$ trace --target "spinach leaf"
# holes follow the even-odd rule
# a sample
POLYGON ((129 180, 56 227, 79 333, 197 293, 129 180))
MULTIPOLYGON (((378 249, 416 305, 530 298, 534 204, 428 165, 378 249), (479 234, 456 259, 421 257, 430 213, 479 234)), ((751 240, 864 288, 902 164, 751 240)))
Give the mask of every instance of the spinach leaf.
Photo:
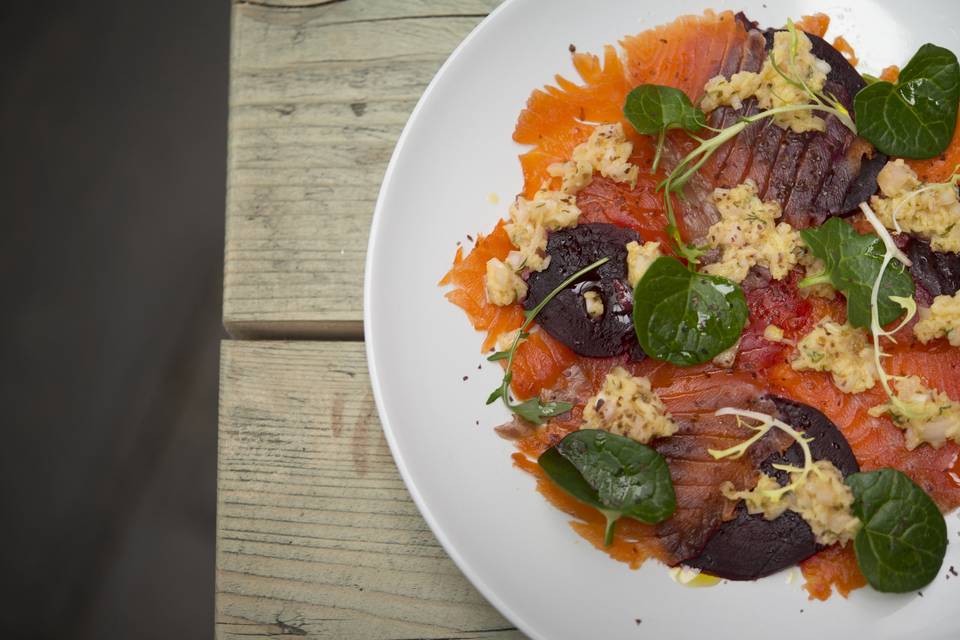
POLYGON ((638 340, 649 356, 681 366, 691 366, 708 361, 737 342, 748 319, 748 310, 744 293, 737 284, 723 277, 705 275, 688 270, 678 259, 664 256, 653 262, 635 288, 634 295, 633 321, 638 340))
MULTIPOLYGON (((848 223, 838 218, 832 218, 818 228, 800 230, 801 236, 814 255, 826 264, 825 272, 801 281, 800 287, 826 282, 831 284, 846 296, 848 321, 852 326, 869 328, 871 324, 871 299, 872 287, 879 274, 885 252, 882 240, 875 234, 860 234, 848 223)), ((878 313, 880 325, 885 325, 899 318, 904 310, 902 306, 890 299, 891 296, 910 297, 914 292, 914 282, 900 261, 893 261, 887 268, 880 286, 878 298, 878 313)))
POLYGON ((694 107, 687 95, 678 89, 664 86, 645 84, 634 88, 627 96, 623 110, 625 115, 638 133, 651 135, 667 129, 681 128, 694 133, 706 125, 705 115, 699 108, 694 107))
POLYGON ((886 468, 875 471, 850 475, 846 479, 854 494, 853 512, 863 523, 853 543, 860 569, 870 584, 880 592, 909 592, 920 588, 932 581, 939 571, 946 551, 947 537, 944 518, 933 500, 904 474, 893 469, 886 468))
POLYGON ((910 158, 930 158, 945 150, 952 138, 957 119, 958 103, 960 99, 960 65, 955 55, 947 49, 928 43, 921 47, 901 72, 896 84, 884 81, 874 81, 857 93, 854 100, 856 123, 860 134, 885 154, 910 158))
POLYGON ((645 84, 634 88, 627 96, 623 110, 624 114, 638 133, 659 136, 656 152, 651 171, 656 171, 664 143, 666 130, 678 128, 694 133, 706 126, 706 120, 704 112, 693 105, 685 93, 675 88, 657 85, 645 84))
POLYGON ((607 519, 605 543, 611 545, 615 522, 624 515, 650 524, 661 522, 672 515, 676 507, 675 494, 666 460, 653 449, 628 438, 600 430, 585 429, 570 433, 556 445, 542 454, 537 462, 551 479, 573 497, 600 510, 607 519))

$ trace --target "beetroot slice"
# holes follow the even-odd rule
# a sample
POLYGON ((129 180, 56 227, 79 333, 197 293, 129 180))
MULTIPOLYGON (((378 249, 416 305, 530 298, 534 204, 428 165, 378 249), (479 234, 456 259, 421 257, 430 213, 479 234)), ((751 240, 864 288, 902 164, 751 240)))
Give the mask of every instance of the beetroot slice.
POLYGON ((526 309, 531 310, 567 278, 601 258, 610 257, 609 261, 560 292, 541 311, 535 320, 545 331, 580 355, 591 357, 609 357, 629 352, 635 360, 643 357, 636 338, 632 322, 632 291, 627 281, 626 244, 641 238, 632 230, 605 223, 592 223, 553 232, 548 237, 546 252, 550 257, 550 264, 544 271, 532 273, 528 279, 529 292, 524 303, 526 309), (589 291, 596 291, 602 299, 604 310, 601 316, 593 319, 587 312, 583 294, 589 291))
MULTIPOLYGON (((753 580, 769 575, 798 563, 822 549, 809 526, 797 513, 790 511, 773 520, 768 520, 761 514, 749 515, 742 501, 737 506, 734 519, 723 523, 708 541, 699 556, 684 563, 713 575, 732 580, 753 580)), ((809 444, 814 460, 829 459, 845 476, 859 471, 859 466, 847 441, 837 427, 822 413, 810 406, 780 397, 767 396, 776 407, 780 419, 815 439, 809 444)), ((773 469, 772 464, 802 465, 803 455, 799 445, 795 444, 783 453, 768 457, 761 465, 761 470, 777 478, 782 485, 788 482, 787 473, 773 469)))
MULTIPOLYGON (((852 134, 834 116, 825 116, 827 123, 827 132, 799 134, 774 128, 767 122, 765 127, 760 127, 753 162, 762 166, 777 161, 771 167, 769 181, 762 185, 762 199, 778 199, 784 211, 784 219, 796 227, 818 226, 829 216, 855 213, 860 202, 868 201, 877 189, 877 175, 887 161, 886 156, 852 134)), ((823 91, 841 102, 852 115, 854 97, 867 83, 839 51, 822 38, 807 33, 815 56, 827 62, 831 66, 823 91)), ((741 12, 735 18, 748 33, 759 29, 758 23, 751 20, 741 12)), ((777 29, 762 30, 768 52, 771 48, 777 29)))
POLYGON ((910 272, 916 284, 927 292, 931 298, 940 295, 954 295, 960 288, 960 254, 933 251, 929 243, 913 236, 907 248, 907 254, 911 261, 910 272))

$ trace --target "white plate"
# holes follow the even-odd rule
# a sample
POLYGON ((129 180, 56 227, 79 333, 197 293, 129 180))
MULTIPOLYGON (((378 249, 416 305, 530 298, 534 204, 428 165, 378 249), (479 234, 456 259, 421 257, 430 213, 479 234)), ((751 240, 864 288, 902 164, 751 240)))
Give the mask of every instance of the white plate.
MULTIPOLYGON (((508 618, 533 638, 719 638, 773 635, 781 638, 840 637, 844 633, 874 638, 957 638, 960 622, 954 611, 960 581, 938 577, 922 594, 891 596, 861 588, 845 600, 837 595, 825 603, 808 601, 799 579, 788 585, 784 573, 753 583, 730 583, 707 589, 688 589, 671 581, 664 566, 651 560, 638 572, 612 560, 578 537, 567 524, 569 518, 546 503, 528 475, 511 466, 512 445, 496 436, 491 428, 507 419, 501 406, 484 407, 484 399, 503 374, 498 366, 484 363, 479 350, 481 335, 473 331, 462 311, 445 300, 436 284, 449 267, 457 240, 491 229, 523 182, 517 156, 524 149, 510 140, 515 121, 531 90, 551 81, 556 72, 575 78, 566 47, 573 42, 580 51, 598 52, 603 44, 706 8, 741 10, 763 25, 782 25, 787 17, 823 11, 833 18, 830 35, 844 33, 863 61, 861 71, 877 72, 887 64, 903 64, 923 42, 931 41, 960 52, 960 9, 949 1, 913 3, 896 0, 854 2, 650 1, 511 0, 493 12, 450 57, 421 99, 401 137, 383 183, 372 226, 365 281, 365 325, 371 378, 383 427, 398 466, 415 501, 441 543, 471 581, 508 618), (499 194, 500 205, 489 204, 489 193, 499 194)), ((951 545, 943 568, 960 564, 960 545, 951 545)), ((958 519, 949 515, 950 540, 957 541, 958 519)))

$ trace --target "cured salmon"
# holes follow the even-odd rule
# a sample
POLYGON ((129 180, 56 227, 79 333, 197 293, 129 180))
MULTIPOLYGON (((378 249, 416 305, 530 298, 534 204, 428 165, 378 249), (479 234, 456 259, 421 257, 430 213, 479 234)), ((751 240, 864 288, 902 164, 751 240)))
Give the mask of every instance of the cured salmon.
MULTIPOLYGON (((656 361, 628 362, 627 354, 603 359, 580 356, 537 327, 517 350, 511 384, 516 397, 571 401, 575 409, 517 440, 516 465, 535 476, 538 489, 553 505, 575 518, 572 526, 580 535, 616 559, 636 567, 651 556, 672 565, 696 555, 716 528, 734 516, 734 505, 716 490, 721 481, 730 481, 742 489, 753 485, 758 461, 790 444, 775 436, 741 460, 714 460, 706 449, 730 447, 751 433, 731 419, 712 416, 718 406, 748 406, 771 393, 805 403, 824 413, 844 435, 864 471, 886 466, 900 469, 927 491, 944 511, 960 506, 960 467, 957 444, 905 450, 902 431, 886 417, 869 417, 868 410, 886 399, 879 386, 860 394, 841 394, 827 374, 794 371, 789 364, 794 342, 825 316, 845 321, 844 301, 802 296, 796 286, 803 273, 798 269, 778 283, 754 271, 743 285, 751 315, 732 371, 707 364, 687 369, 656 361), (616 365, 647 378, 680 427, 678 434, 652 443, 668 461, 677 496, 677 513, 657 527, 622 518, 610 548, 603 545, 604 519, 598 511, 569 497, 540 471, 535 458, 582 424, 583 403, 601 387, 605 375, 616 365), (762 337, 769 324, 783 328, 785 340, 777 344, 762 337)), ((575 146, 587 140, 596 123, 621 122, 634 147, 631 161, 641 167, 635 187, 597 176, 576 195, 582 223, 607 223, 634 230, 644 240, 657 240, 669 251, 663 195, 657 189, 665 171, 649 172, 655 146, 650 137, 637 135, 623 119, 622 106, 629 89, 643 82, 678 87, 696 101, 709 77, 759 68, 766 56, 767 37, 746 19, 730 12, 706 12, 621 40, 622 56, 610 45, 599 55, 573 53, 577 82, 556 76, 555 84, 533 92, 518 119, 513 139, 531 147, 520 158, 527 198, 544 185, 559 186, 547 169, 552 163, 568 161, 575 146)), ((850 193, 871 192, 870 175, 882 157, 831 116, 822 134, 789 134, 764 122, 750 126, 717 153, 687 188, 687 202, 680 203, 681 225, 686 239, 699 238, 716 218, 704 201, 715 186, 733 186, 750 177, 758 183, 762 198, 777 198, 789 223, 802 228, 848 210, 850 193)), ((516 329, 524 321, 521 304, 500 308, 485 301, 484 267, 490 258, 504 259, 512 248, 501 222, 468 252, 458 248, 453 265, 440 284, 451 287, 446 297, 463 309, 475 328, 486 333, 482 348, 489 350, 500 334, 516 329)), ((893 375, 919 375, 960 400, 960 351, 939 340, 925 346, 901 338, 884 364, 893 375)), ((825 599, 834 588, 843 595, 865 584, 850 548, 832 547, 801 563, 811 597, 825 599)), ((940 159, 910 163, 925 180, 943 180, 960 161, 960 126, 952 144, 940 159)), ((950 264, 935 255, 924 258, 932 266, 926 276, 931 291, 951 285, 950 264)), ((665 160, 667 167, 692 147, 683 135, 671 135, 665 160)), ((724 107, 711 114, 711 123, 721 126, 757 109, 749 100, 740 114, 724 107)), ((853 96, 849 76, 834 77, 831 90, 846 104, 853 96)), ((797 22, 808 34, 824 36, 828 21, 822 15, 797 22)), ((853 70, 841 52, 830 48, 846 67, 853 70)))
MULTIPOLYGON (((735 138, 721 146, 686 188, 687 196, 681 207, 688 241, 703 239, 710 226, 719 219, 710 197, 715 188, 731 188, 751 179, 757 186, 762 201, 776 200, 781 206, 784 220, 796 228, 804 228, 822 223, 829 216, 849 213, 876 191, 876 175, 887 160, 867 142, 856 136, 834 114, 825 115, 826 131, 798 133, 779 127, 769 117, 753 123, 735 138)), ((834 97, 853 114, 853 96, 866 84, 848 60, 819 36, 810 33, 814 54, 831 66, 823 92, 834 97)), ((760 32, 754 24, 738 13, 737 26, 744 31, 744 43, 740 51, 728 52, 721 64, 721 73, 729 79, 736 72, 758 72, 766 59, 773 37, 773 31, 760 32)), ((751 98, 739 109, 720 107, 709 114, 708 123, 715 128, 727 128, 742 117, 755 115, 759 110, 756 100, 751 98)), ((684 145, 666 154, 668 167, 679 161, 690 148, 684 145)))
POLYGON ((523 310, 517 305, 503 307, 487 302, 484 281, 487 261, 493 258, 504 260, 513 247, 501 220, 489 235, 479 235, 475 245, 468 255, 464 258, 462 246, 457 249, 451 269, 439 282, 440 286, 453 285, 452 289, 445 294, 447 299, 464 310, 475 329, 488 332, 481 348, 485 351, 491 348, 500 334, 517 329, 523 323, 523 310))
MULTIPOLYGON (((621 363, 634 375, 649 377, 653 388, 669 410, 680 430, 673 436, 656 441, 653 446, 667 459, 677 498, 677 510, 673 517, 646 532, 657 540, 659 558, 672 565, 697 555, 715 529, 724 521, 732 517, 734 505, 716 490, 720 483, 729 481, 739 488, 749 488, 756 480, 756 470, 760 462, 774 452, 784 449, 791 442, 774 431, 741 458, 716 460, 708 453, 708 449, 724 449, 738 444, 753 433, 731 416, 718 417, 713 415, 720 406, 758 407, 767 388, 759 376, 750 373, 725 371, 710 365, 691 368, 681 368, 665 363, 648 360, 640 363, 621 363)), ((603 374, 577 388, 579 404, 569 418, 552 422, 544 428, 518 441, 518 448, 533 459, 538 458, 545 450, 559 442, 566 434, 580 428, 583 401, 601 387, 603 374)), ((647 540, 648 549, 653 542, 647 540)))

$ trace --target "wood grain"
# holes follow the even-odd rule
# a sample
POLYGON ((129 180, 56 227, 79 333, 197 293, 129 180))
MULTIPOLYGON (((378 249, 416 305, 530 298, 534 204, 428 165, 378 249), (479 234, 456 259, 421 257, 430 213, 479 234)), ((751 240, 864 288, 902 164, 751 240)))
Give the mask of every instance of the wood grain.
POLYGON ((442 62, 480 20, 497 4, 497 0, 354 0, 302 2, 298 0, 246 0, 234 4, 231 64, 224 302, 224 325, 236 337, 286 337, 292 325, 297 336, 361 338, 363 262, 372 212, 386 164, 409 113, 442 62))
POLYGON ((406 491, 384 439, 373 404, 362 343, 226 341, 222 346, 221 362, 216 621, 217 638, 262 637, 287 634, 336 639, 487 638, 523 638, 466 580, 432 535, 406 491))

